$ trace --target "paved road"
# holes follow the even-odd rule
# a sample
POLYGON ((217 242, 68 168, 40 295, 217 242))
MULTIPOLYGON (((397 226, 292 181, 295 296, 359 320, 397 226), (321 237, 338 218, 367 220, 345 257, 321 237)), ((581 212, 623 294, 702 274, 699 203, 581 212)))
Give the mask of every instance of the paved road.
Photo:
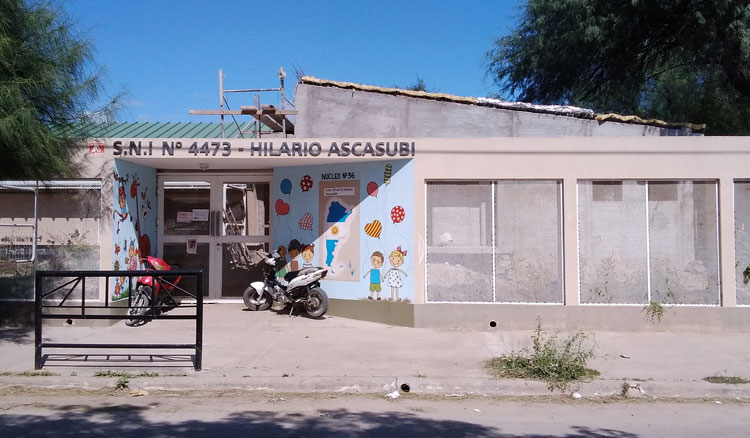
POLYGON ((224 393, 163 393, 132 397, 125 391, 95 395, 62 391, 52 394, 20 392, 16 394, 5 391, 0 398, 0 436, 5 437, 90 437, 193 437, 209 435, 213 438, 241 436, 291 437, 296 436, 323 437, 331 436, 360 437, 503 437, 524 438, 577 437, 600 438, 663 437, 732 437, 749 436, 748 403, 718 403, 710 401, 684 403, 631 401, 605 403, 582 400, 549 399, 542 401, 516 400, 483 397, 458 399, 443 397, 416 398, 407 394, 392 402, 382 397, 346 396, 327 394, 288 394, 248 392, 224 393))

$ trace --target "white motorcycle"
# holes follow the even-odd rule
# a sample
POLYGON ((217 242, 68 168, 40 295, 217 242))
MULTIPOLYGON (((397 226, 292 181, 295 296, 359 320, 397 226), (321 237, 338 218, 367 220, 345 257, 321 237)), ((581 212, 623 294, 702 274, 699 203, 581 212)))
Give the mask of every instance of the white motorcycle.
POLYGON ((326 276, 328 269, 319 267, 304 268, 300 270, 287 273, 284 277, 287 284, 281 284, 276 275, 277 271, 283 268, 285 261, 276 250, 268 254, 258 252, 263 259, 265 280, 254 282, 244 291, 243 296, 244 303, 249 310, 260 311, 268 309, 274 301, 283 304, 292 304, 292 312, 297 304, 302 304, 306 312, 312 317, 321 317, 328 311, 328 296, 320 286, 320 281, 326 276))

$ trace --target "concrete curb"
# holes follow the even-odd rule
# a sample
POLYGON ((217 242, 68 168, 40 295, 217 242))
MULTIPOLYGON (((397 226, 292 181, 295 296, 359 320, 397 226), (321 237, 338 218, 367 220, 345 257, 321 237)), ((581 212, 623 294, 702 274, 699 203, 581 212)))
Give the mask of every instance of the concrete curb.
MULTIPOLYGON (((346 377, 299 376, 279 377, 228 377, 219 373, 199 372, 188 376, 128 377, 128 388, 150 391, 181 392, 206 392, 239 391, 281 393, 372 394, 383 396, 395 390, 405 394, 402 384, 408 385, 409 393, 416 396, 434 396, 461 397, 484 396, 519 398, 566 397, 577 394, 586 399, 609 398, 621 398, 623 381, 599 379, 580 383, 573 383, 565 392, 549 390, 544 382, 515 379, 473 378, 400 378, 396 376, 346 377)), ((750 402, 750 385, 716 384, 700 381, 628 381, 629 387, 627 398, 649 400, 728 400, 750 402)), ((119 377, 67 376, 0 376, 0 392, 12 389, 19 391, 67 391, 71 390, 90 391, 100 391, 115 390, 119 377)))

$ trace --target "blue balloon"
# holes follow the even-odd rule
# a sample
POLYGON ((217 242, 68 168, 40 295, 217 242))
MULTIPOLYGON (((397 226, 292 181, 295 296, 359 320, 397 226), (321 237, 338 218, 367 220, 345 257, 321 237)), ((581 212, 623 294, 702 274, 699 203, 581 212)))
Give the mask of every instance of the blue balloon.
POLYGON ((283 194, 289 194, 291 191, 292 187, 292 183, 290 180, 286 178, 282 180, 280 187, 283 194))

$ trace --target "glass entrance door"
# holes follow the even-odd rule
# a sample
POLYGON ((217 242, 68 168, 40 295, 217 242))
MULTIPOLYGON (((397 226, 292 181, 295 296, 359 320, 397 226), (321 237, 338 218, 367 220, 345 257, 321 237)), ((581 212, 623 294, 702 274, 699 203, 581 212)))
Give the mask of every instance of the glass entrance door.
POLYGON ((167 262, 184 268, 204 270, 204 295, 209 298, 239 298, 252 281, 262 280, 262 270, 248 264, 247 255, 258 249, 268 250, 270 243, 270 223, 269 208, 271 175, 202 175, 199 180, 193 175, 160 175, 160 253, 167 262))
POLYGON ((222 266, 221 279, 221 297, 241 297, 244 291, 252 281, 262 280, 263 273, 261 267, 249 265, 250 252, 260 249, 268 252, 270 241, 269 192, 270 187, 268 182, 244 182, 239 180, 231 182, 223 181, 222 192, 224 209, 223 214, 222 235, 220 239, 222 266))

